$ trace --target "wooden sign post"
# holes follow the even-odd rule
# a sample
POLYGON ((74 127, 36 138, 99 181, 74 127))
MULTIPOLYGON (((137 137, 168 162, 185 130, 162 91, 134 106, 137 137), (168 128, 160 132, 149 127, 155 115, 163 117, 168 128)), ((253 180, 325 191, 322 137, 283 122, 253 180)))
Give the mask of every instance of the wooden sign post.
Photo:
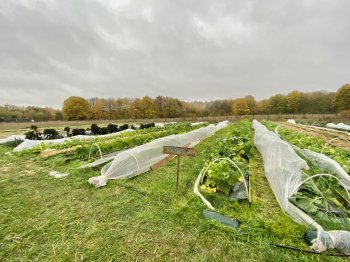
POLYGON ((196 152, 194 148, 181 147, 171 146, 163 146, 163 154, 176 155, 178 156, 177 169, 176 188, 176 190, 178 190, 179 184, 179 175, 180 161, 180 157, 183 156, 195 156, 196 154, 196 152))

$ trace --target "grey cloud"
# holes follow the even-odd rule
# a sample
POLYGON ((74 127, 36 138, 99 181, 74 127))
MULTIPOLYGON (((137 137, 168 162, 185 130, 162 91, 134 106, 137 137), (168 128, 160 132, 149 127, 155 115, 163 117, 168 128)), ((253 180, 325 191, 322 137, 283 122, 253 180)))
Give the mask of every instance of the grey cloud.
POLYGON ((278 93, 285 93, 295 89, 307 91, 322 90, 334 91, 349 80, 350 58, 350 18, 348 14, 350 2, 346 0, 262 1, 247 0, 233 1, 186 0, 104 1, 63 0, 59 1, 23 1, 0 1, 0 103, 31 104, 60 107, 63 100, 71 95, 107 97, 132 97, 164 95, 178 97, 185 100, 206 100, 241 96, 252 94, 259 99, 278 93))

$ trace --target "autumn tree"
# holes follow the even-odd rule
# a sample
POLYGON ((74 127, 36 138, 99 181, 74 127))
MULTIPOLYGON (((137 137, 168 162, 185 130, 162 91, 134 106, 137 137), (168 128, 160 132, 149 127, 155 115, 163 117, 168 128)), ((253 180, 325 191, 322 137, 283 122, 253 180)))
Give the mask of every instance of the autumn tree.
POLYGON ((58 121, 63 120, 63 115, 61 111, 57 109, 55 113, 55 120, 58 121))
POLYGON ((183 107, 181 102, 180 101, 180 100, 174 98, 166 97, 164 102, 163 111, 163 117, 171 118, 175 117, 179 117, 182 115, 183 111, 183 107))
POLYGON ((257 113, 260 114, 264 114, 268 113, 267 110, 268 104, 268 100, 266 99, 264 99, 257 102, 257 113))
POLYGON ((267 102, 267 109, 268 113, 275 114, 282 114, 287 112, 287 98, 285 95, 281 94, 277 94, 269 98, 267 102))
POLYGON ((64 101, 62 110, 64 118, 68 120, 84 120, 90 117, 90 106, 89 102, 85 99, 81 97, 73 96, 70 97, 64 101))
POLYGON ((115 99, 111 98, 108 98, 103 100, 103 110, 108 117, 109 120, 111 120, 117 109, 117 107, 115 99))
POLYGON ((232 112, 232 101, 230 100, 217 100, 207 103, 206 109, 208 110, 210 115, 217 116, 230 115, 232 112))
POLYGON ((249 109, 249 113, 252 114, 256 114, 257 112, 257 103, 255 99, 252 95, 250 95, 245 97, 246 102, 249 109))
POLYGON ((91 117, 94 119, 104 119, 105 117, 104 106, 105 108, 104 100, 99 98, 92 98, 88 100, 91 106, 91 117))
POLYGON ((250 110, 248 106, 247 101, 245 98, 239 98, 234 100, 233 99, 232 108, 232 113, 235 115, 246 115, 250 113, 250 110))
POLYGON ((333 103, 335 108, 337 112, 345 110, 350 110, 350 84, 345 84, 339 89, 338 89, 335 95, 333 103))
POLYGON ((289 113, 294 113, 292 114, 298 113, 300 103, 301 99, 302 93, 298 91, 293 91, 287 94, 287 110, 285 110, 289 113))
POLYGON ((155 118, 157 114, 156 113, 156 109, 155 104, 152 98, 146 96, 141 99, 137 98, 138 99, 133 100, 130 106, 130 115, 134 118, 155 118))
POLYGON ((147 96, 146 96, 142 98, 140 102, 141 102, 141 109, 143 117, 144 118, 155 118, 156 116, 156 110, 155 105, 153 99, 147 96))
POLYGON ((160 118, 164 118, 165 116, 164 109, 166 101, 165 103, 165 97, 161 96, 157 96, 154 101, 155 111, 156 109, 156 115, 160 118))
POLYGON ((126 98, 119 98, 115 100, 116 110, 116 118, 121 119, 125 119, 129 117, 129 110, 131 102, 130 99, 126 98))
POLYGON ((189 117, 196 116, 204 116, 205 104, 204 102, 198 101, 195 101, 191 102, 182 102, 184 112, 185 116, 189 117))
POLYGON ((334 106, 333 108, 334 93, 330 92, 330 93, 322 91, 317 91, 315 92, 307 93, 307 97, 308 99, 307 104, 307 108, 305 111, 308 113, 322 113, 333 112, 334 106))
POLYGON ((133 119, 134 118, 142 118, 142 106, 141 99, 137 98, 133 100, 132 101, 129 111, 130 111, 130 114, 133 119))

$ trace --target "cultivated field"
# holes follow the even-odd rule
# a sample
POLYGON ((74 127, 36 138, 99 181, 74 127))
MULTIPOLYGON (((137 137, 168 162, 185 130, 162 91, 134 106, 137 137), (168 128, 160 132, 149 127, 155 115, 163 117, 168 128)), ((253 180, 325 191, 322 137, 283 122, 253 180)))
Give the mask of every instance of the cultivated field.
MULTIPOLYGON (((298 249, 309 250, 302 237, 308 226, 296 223, 282 211, 264 174, 264 162, 258 150, 253 146, 249 152, 243 152, 250 158, 245 162, 229 152, 229 145, 245 141, 242 146, 253 145, 254 132, 249 121, 241 121, 229 125, 195 146, 197 153, 195 157, 182 157, 180 168, 180 188, 176 192, 175 187, 177 159, 171 160, 155 170, 146 172, 131 179, 122 179, 110 180, 106 186, 98 189, 87 183, 90 177, 99 176, 101 167, 78 169, 81 165, 89 163, 99 156, 98 151, 93 150, 93 160, 89 159, 87 155, 92 144, 99 144, 104 154, 122 150, 151 142, 156 139, 173 134, 183 134, 205 126, 175 125, 175 127, 153 128, 122 134, 117 137, 100 138, 92 141, 72 142, 62 145, 49 145, 11 154, 12 146, 0 145, 0 257, 2 261, 173 261, 345 261, 344 258, 312 254, 278 247, 274 245, 292 246, 298 249), (247 201, 233 202, 222 196, 202 191, 221 214, 240 221, 240 229, 232 228, 214 221, 204 219, 202 212, 206 207, 193 192, 194 183, 203 167, 216 157, 222 156, 222 147, 228 150, 224 156, 239 162, 250 173, 252 204, 247 201), (63 178, 55 178, 48 175, 53 170, 70 174, 63 178), (46 155, 41 151, 47 149, 57 151, 53 154, 46 155)), ((17 125, 2 130, 0 138, 15 133, 24 133, 22 128, 29 124, 17 125)), ((66 123, 58 123, 37 124, 41 127, 88 126, 87 122, 66 123)), ((312 133, 299 127, 300 134, 319 136, 327 140, 329 134, 312 133)), ((267 121, 267 126, 272 129, 277 125, 267 121)), ((285 129, 295 130, 289 125, 282 125, 285 129)), ((339 144, 329 145, 330 149, 339 144)))

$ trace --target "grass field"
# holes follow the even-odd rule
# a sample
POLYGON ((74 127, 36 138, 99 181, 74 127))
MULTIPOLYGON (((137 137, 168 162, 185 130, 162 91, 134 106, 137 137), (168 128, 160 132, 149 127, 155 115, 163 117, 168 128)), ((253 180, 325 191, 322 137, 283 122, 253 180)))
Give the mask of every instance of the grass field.
POLYGON ((283 213, 277 203, 264 175, 263 164, 260 154, 255 150, 254 157, 251 161, 253 204, 237 204, 219 205, 219 211, 242 222, 241 230, 230 228, 208 220, 204 220, 201 214, 205 207, 192 191, 194 183, 206 157, 205 152, 215 144, 218 138, 226 136, 233 127, 232 124, 195 147, 198 153, 195 158, 182 158, 181 169, 180 191, 175 192, 176 159, 153 172, 149 172, 129 180, 111 180, 105 188, 96 189, 87 183, 88 178, 99 174, 99 169, 81 170, 76 169, 81 163, 77 160, 67 163, 64 154, 44 159, 37 155, 27 154, 20 156, 3 155, 10 149, 0 145, 0 260, 5 261, 345 261, 344 259, 310 254, 273 247, 272 243, 282 244, 307 249, 301 237, 306 227, 297 224, 283 213), (60 179, 53 178, 47 175, 52 169, 71 173, 68 177, 60 179))

